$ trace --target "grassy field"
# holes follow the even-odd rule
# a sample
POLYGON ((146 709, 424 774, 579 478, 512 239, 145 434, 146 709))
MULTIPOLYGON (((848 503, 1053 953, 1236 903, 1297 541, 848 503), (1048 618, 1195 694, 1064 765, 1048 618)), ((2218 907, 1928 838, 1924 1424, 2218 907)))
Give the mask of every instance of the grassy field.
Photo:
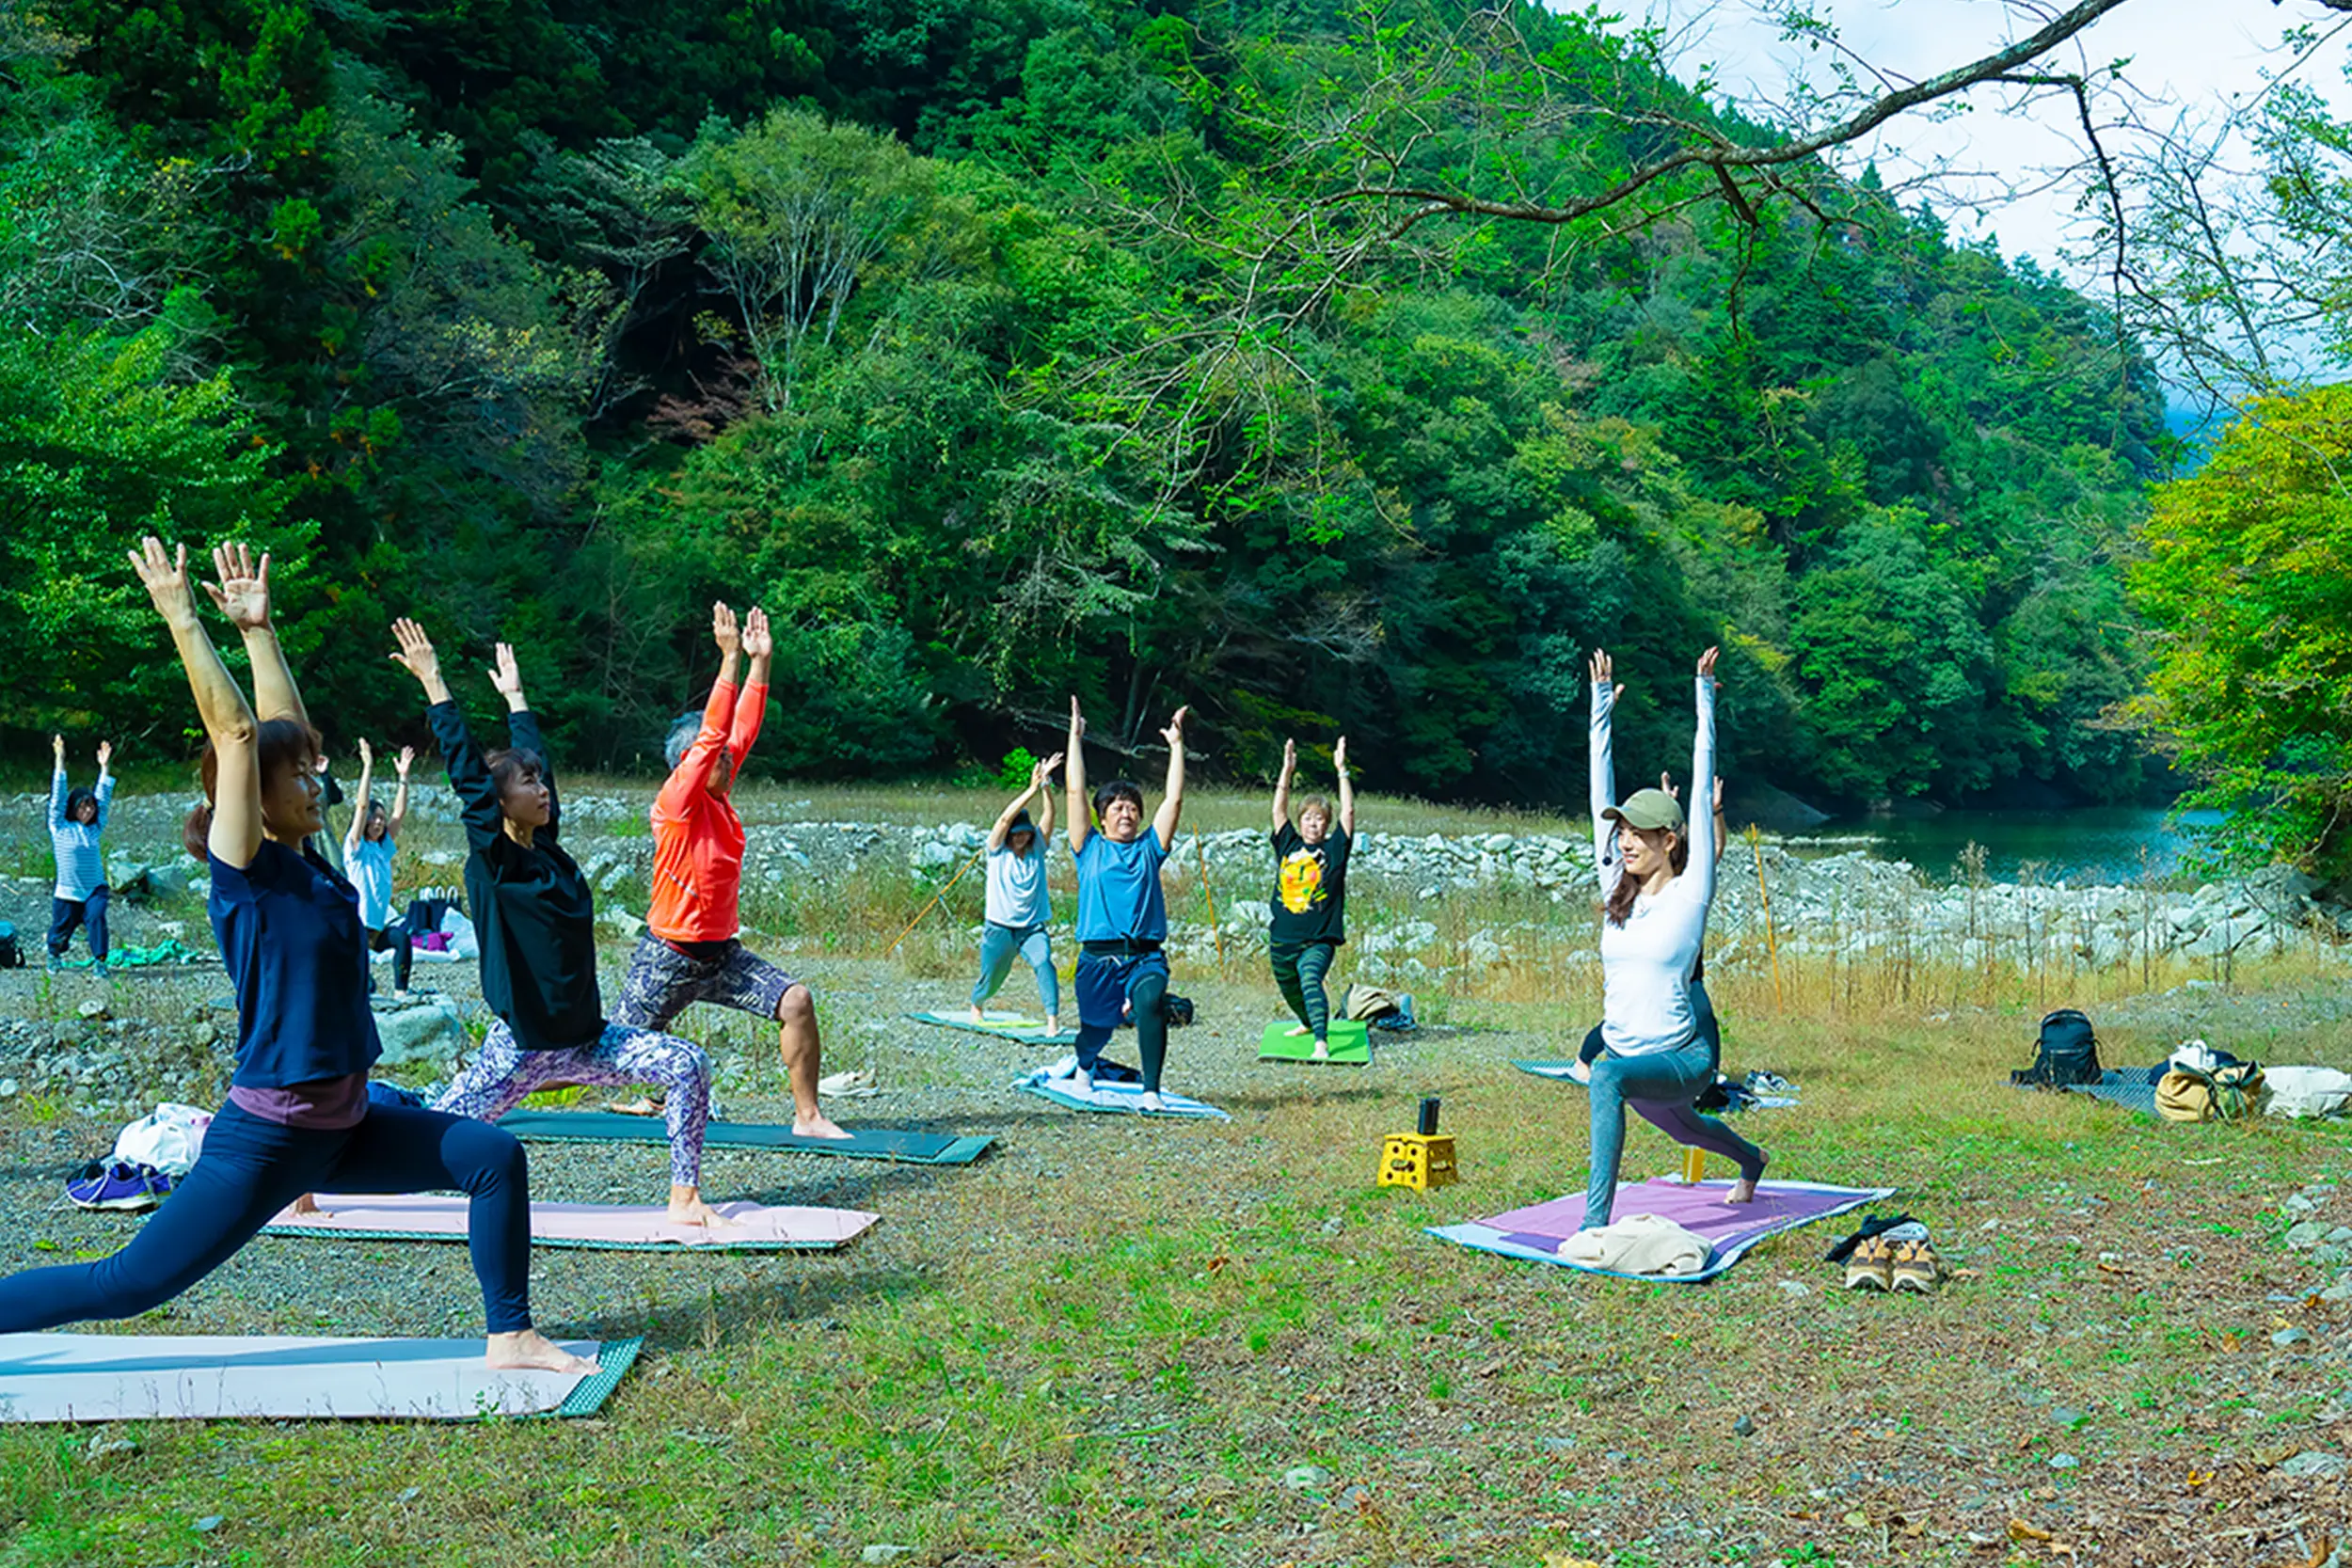
MULTIPOLYGON (((2289 1196, 2352 1175, 2352 1144, 2336 1125, 2160 1126, 2084 1099, 2011 1091, 2042 1006, 2091 998, 2111 1061, 2153 1062, 2189 1031, 2269 1061, 2352 1066, 2342 963, 2328 956, 2239 971, 2227 988, 2190 971, 2089 977, 2012 966, 1957 971, 1932 956, 1728 967, 1713 977, 1732 1070, 1770 1067, 1802 1085, 1804 1105, 1744 1118, 1780 1177, 1894 1187, 1959 1274, 1930 1299, 1847 1295, 1822 1257, 1843 1222, 1768 1242, 1723 1280, 1701 1288, 1605 1281, 1449 1247, 1422 1230, 1581 1188, 1587 1130, 1581 1092, 1518 1074, 1507 1060, 1571 1051, 1597 1000, 1570 919, 1541 960, 1508 965, 1423 1006, 1447 1027, 1387 1048, 1371 1070, 1260 1068, 1246 1047, 1275 1003, 1248 958, 1179 969, 1205 1025, 1176 1037, 1171 1086, 1217 1101, 1234 1119, 1202 1125, 1068 1117, 1011 1095, 946 1043, 892 1021, 900 1006, 937 1004, 969 959, 945 921, 884 961, 874 941, 823 942, 907 911, 914 885, 796 907, 787 928, 827 1004, 831 1061, 951 1097, 960 1129, 996 1132, 1001 1147, 968 1170, 884 1173, 876 1231, 835 1257, 632 1259, 630 1292, 546 1323, 566 1337, 646 1336, 647 1354, 596 1420, 464 1425, 154 1425, 97 1430, 0 1427, 0 1567, 157 1568, 165 1564, 849 1564, 889 1558, 920 1568, 1042 1564, 1417 1564, 2320 1563, 2351 1521, 2337 1482, 2280 1468, 2308 1450, 2343 1458, 2352 1327, 2308 1255, 2283 1247, 2289 1196), (1424 1093, 1442 1095, 1465 1180, 1430 1196, 1374 1186, 1375 1155, 1424 1093)), ((327 1301, 239 1308, 231 1275, 202 1307, 123 1325, 130 1332, 442 1332, 327 1301)), ((977 794, 775 791, 750 815, 978 819, 977 794)), ((11 1164, 45 1173, 55 1105, 0 1111, 11 1164)), ((1644 1126, 1629 1133, 1628 1180, 1672 1169, 1673 1148, 1644 1126)), ((573 1255, 549 1253, 534 1271, 557 1299, 573 1255)), ((777 1156, 778 1183, 845 1163, 777 1156)), ((395 1283, 426 1248, 370 1253, 395 1283)), ((2319 1190, 2318 1217, 2352 1225, 2352 1201, 2319 1190)), ((463 1264, 446 1248, 430 1267, 462 1283, 463 1264)), ((1443 928, 1495 912, 1465 900, 1443 928)))
MULTIPOLYGON (((88 1431, 0 1430, 0 1563, 857 1563, 868 1545, 909 1545, 908 1563, 1744 1563, 2036 1560, 2293 1562, 2342 1511, 2274 1478, 2287 1454, 2341 1447, 2327 1419, 2346 1391, 2339 1308, 2310 1295, 2324 1280, 2279 1245, 2280 1200, 2348 1164, 2334 1127, 2159 1127, 2072 1097, 2025 1097, 1998 1083, 2031 1027, 2019 1014, 1868 1027, 1756 1017, 1735 1029, 1739 1063, 1772 1066, 1804 1085, 1802 1110, 1751 1114, 1746 1125, 1788 1177, 1896 1186, 1963 1273, 1931 1300, 1844 1296, 1820 1256, 1836 1228, 1775 1241, 1707 1288, 1604 1282, 1449 1248, 1420 1228, 1570 1190, 1581 1182, 1581 1100, 1508 1069, 1506 1055, 1567 1048, 1569 1022, 1532 1005, 1463 1007, 1462 1029, 1354 1076, 1300 1072, 1271 1092, 1225 1093, 1227 1126, 1035 1123, 981 1164, 922 1191, 921 1247, 892 1227, 835 1259, 683 1260, 643 1307, 565 1331, 647 1334, 651 1352, 597 1420, 465 1427, 150 1425, 134 1451, 92 1456, 88 1431), (1466 1180, 1429 1196, 1372 1186, 1375 1151, 1421 1092, 1443 1093, 1466 1180), (2270 1341, 2286 1325, 2313 1336, 2289 1352, 2270 1341)), ((2291 1056, 2352 1062, 2352 1041, 2336 1026, 2277 1036, 2291 1056)), ((1670 1148, 1637 1130, 1628 1177, 1667 1169, 1670 1148)), ((1260 1010, 1265 1000, 1211 985, 1205 1004, 1260 1010)))

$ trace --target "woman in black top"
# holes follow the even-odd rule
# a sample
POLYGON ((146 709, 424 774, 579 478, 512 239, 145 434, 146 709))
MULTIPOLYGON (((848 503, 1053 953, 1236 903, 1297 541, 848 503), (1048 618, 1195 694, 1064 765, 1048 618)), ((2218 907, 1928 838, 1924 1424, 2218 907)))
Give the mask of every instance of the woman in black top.
POLYGON ((1340 797, 1335 832, 1332 804, 1319 796, 1304 801, 1293 824, 1290 795, 1296 764, 1295 742, 1286 741, 1282 768, 1272 802, 1273 844, 1279 878, 1272 905, 1269 943, 1273 971, 1283 998, 1300 1023, 1290 1034, 1314 1036, 1313 1060, 1327 1060, 1329 1005, 1325 977, 1344 937, 1345 879, 1355 824, 1354 799, 1343 736, 1332 752, 1340 797))
POLYGON ((392 657, 420 680, 430 705, 427 715, 459 800, 470 850, 464 878, 480 942, 484 999, 497 1018, 471 1061, 434 1103, 439 1109, 493 1122, 532 1092, 562 1085, 657 1084, 664 1087, 672 1165, 668 1217, 679 1224, 724 1225, 700 1196, 700 1165, 710 1099, 710 1067, 702 1049, 675 1036, 606 1022, 598 988, 593 896, 584 875, 561 843, 561 807, 547 748, 528 704, 512 646, 498 643, 492 680, 509 708, 510 747, 485 754, 477 749, 440 673, 437 651, 417 623, 402 618, 394 628, 400 650, 392 657))
POLYGON ((0 1280, 0 1333, 35 1330, 72 1322, 135 1316, 167 1302, 224 1262, 291 1201, 305 1193, 401 1193, 455 1188, 469 1194, 469 1248, 487 1307, 490 1366, 588 1373, 596 1368, 547 1340, 532 1327, 528 1300, 530 1211, 524 1153, 512 1135, 452 1116, 369 1101, 365 1079, 380 1050, 366 995, 367 952, 354 889, 304 844, 322 828, 314 734, 270 622, 267 555, 256 565, 243 546, 215 549, 211 598, 242 633, 264 721, 258 722, 199 622, 182 547, 175 560, 151 537, 132 560, 176 641, 209 736, 202 769, 207 804, 190 816, 185 839, 211 866, 210 916, 237 1000, 238 1056, 228 1101, 208 1126, 198 1163, 128 1247, 99 1261, 39 1270, 0 1280))

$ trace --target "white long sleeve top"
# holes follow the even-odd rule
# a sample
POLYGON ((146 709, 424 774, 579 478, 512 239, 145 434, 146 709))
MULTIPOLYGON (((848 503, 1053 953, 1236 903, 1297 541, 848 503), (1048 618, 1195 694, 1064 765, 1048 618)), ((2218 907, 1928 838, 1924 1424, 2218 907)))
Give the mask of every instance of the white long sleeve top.
MULTIPOLYGON (((1658 894, 1638 895, 1623 927, 1603 923, 1600 945, 1604 982, 1602 1040, 1617 1055, 1637 1055, 1678 1049, 1696 1033, 1690 981, 1704 941, 1716 874, 1713 816, 1703 809, 1686 814, 1689 848, 1686 869, 1658 894)), ((1595 834, 1595 859, 1604 902, 1614 890, 1623 872, 1615 843, 1615 826, 1602 815, 1616 802, 1611 736, 1614 691, 1610 683, 1593 685, 1590 727, 1590 804, 1595 834)), ((1703 805, 1711 800, 1714 781, 1714 680, 1695 680, 1696 723, 1689 800, 1703 805)))

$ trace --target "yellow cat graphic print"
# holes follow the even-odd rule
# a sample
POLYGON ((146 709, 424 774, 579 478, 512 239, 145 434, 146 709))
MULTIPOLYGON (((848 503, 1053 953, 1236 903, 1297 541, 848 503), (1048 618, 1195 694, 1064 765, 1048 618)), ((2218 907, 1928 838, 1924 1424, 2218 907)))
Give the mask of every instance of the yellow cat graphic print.
POLYGON ((1283 908, 1291 913, 1302 915, 1325 901, 1327 893, 1324 885, 1324 857, 1311 849, 1301 848, 1285 857, 1279 867, 1279 893, 1283 908))

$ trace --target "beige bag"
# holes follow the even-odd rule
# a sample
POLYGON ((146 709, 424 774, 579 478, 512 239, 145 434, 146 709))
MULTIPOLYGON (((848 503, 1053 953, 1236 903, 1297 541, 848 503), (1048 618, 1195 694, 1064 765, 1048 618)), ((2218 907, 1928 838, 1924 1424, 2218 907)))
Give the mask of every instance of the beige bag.
POLYGON ((2156 1110, 2164 1119, 2181 1122, 2199 1122, 2237 1119, 2257 1113, 2264 1084, 2263 1070, 2258 1064, 2241 1063, 2206 1073, 2177 1066, 2167 1071, 2156 1086, 2156 1110))
POLYGON ((1342 1016, 1348 1020, 1368 1022, 1400 1011, 1399 1005, 1394 995, 1380 988, 1359 983, 1350 985, 1344 994, 1342 1006, 1342 1016))

